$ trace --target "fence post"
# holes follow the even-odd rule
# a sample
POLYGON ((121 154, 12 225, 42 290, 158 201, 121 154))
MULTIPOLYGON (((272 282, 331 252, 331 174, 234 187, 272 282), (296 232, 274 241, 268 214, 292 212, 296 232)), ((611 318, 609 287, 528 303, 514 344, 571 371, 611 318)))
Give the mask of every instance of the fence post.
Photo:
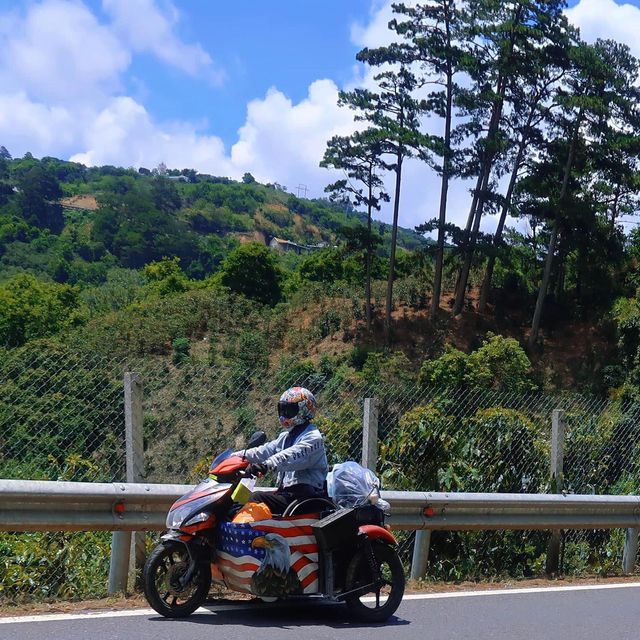
POLYGON ((363 428, 362 445, 362 466, 376 472, 378 453, 378 406, 376 398, 364 398, 363 428))
MULTIPOLYGON (((136 372, 125 372, 124 378, 125 422, 126 454, 126 479, 128 483, 139 483, 145 480, 144 456, 143 427, 143 393, 142 380, 140 374, 136 372)), ((135 532, 132 537, 130 564, 130 572, 135 586, 140 587, 142 571, 146 559, 145 546, 145 532, 135 532)))
POLYGON ((410 575, 411 579, 417 580, 425 577, 426 575, 431 536, 431 529, 421 529, 416 531, 410 575))
POLYGON ((636 528, 628 528, 626 531, 623 555, 623 573, 628 574, 633 574, 635 567, 635 563, 637 555, 639 542, 639 534, 640 530, 636 528))
MULTIPOLYGON (((550 466, 551 488, 552 493, 561 493, 563 489, 563 475, 564 441, 565 431, 564 426, 564 411, 560 409, 555 409, 552 413, 552 426, 550 466)), ((559 571, 561 538, 561 530, 555 529, 551 533, 551 537, 548 544, 545 571, 548 575, 557 574, 559 571)))
MULTIPOLYGON (((143 481, 144 474, 143 427, 142 386, 140 374, 132 372, 125 372, 124 377, 125 442, 126 482, 135 483, 143 481)), ((135 571, 143 567, 145 560, 145 533, 137 532, 132 536, 131 532, 118 531, 112 533, 112 539, 108 593, 126 592, 130 567, 135 571)))

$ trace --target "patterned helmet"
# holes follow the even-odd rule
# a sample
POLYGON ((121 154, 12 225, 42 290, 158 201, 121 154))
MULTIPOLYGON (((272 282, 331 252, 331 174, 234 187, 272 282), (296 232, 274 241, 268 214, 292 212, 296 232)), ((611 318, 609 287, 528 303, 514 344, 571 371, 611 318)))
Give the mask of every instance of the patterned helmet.
POLYGON ((278 414, 280 423, 283 428, 289 429, 302 424, 310 422, 313 418, 317 409, 317 403, 315 397, 308 389, 301 387, 291 387, 282 394, 278 403, 278 414))

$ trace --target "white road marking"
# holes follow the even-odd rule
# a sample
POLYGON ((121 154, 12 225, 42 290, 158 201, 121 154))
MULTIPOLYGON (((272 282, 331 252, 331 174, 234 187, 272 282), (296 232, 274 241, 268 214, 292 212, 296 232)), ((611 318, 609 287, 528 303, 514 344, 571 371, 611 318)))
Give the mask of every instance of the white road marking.
MULTIPOLYGON (((629 582, 598 585, 579 585, 548 587, 510 588, 476 591, 460 591, 441 593, 419 594, 405 594, 403 600, 425 600, 451 598, 515 595, 520 595, 551 592, 561 592, 640 588, 640 582, 629 582)), ((114 611, 99 611, 99 610, 69 614, 63 613, 8 617, 0 617, 0 624, 61 621, 81 619, 110 618, 141 616, 159 616, 153 609, 147 608, 114 611)), ((213 605, 199 608, 196 612, 200 613, 247 610, 255 608, 255 603, 242 604, 213 605)), ((372 602, 376 598, 368 597, 362 601, 372 602)))
MULTIPOLYGON (((458 591, 441 593, 423 594, 405 594, 403 600, 437 599, 463 597, 514 595, 541 593, 549 592, 580 591, 632 588, 640 588, 640 582, 630 582, 628 583, 616 583, 597 585, 578 585, 547 587, 515 588, 507 588, 487 590, 467 591, 458 591)), ((366 597, 361 600, 373 602, 376 597, 366 597)))

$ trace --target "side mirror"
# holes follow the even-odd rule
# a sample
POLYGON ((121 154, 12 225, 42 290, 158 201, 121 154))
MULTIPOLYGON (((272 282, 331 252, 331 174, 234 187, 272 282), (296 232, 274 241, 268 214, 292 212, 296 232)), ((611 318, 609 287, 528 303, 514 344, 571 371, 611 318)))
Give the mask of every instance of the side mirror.
POLYGON ((257 431, 250 437, 247 443, 246 448, 248 449, 260 446, 267 441, 267 437, 264 431, 257 431))

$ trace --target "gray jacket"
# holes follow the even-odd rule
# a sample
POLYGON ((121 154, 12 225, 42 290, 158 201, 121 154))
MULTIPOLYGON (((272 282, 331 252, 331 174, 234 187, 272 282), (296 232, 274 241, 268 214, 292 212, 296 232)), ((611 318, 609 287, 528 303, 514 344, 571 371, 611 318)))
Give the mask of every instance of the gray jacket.
POLYGON ((245 456, 251 462, 264 462, 270 468, 278 471, 278 487, 284 488, 298 484, 307 484, 319 489, 323 487, 328 470, 328 465, 322 435, 315 425, 309 424, 295 439, 291 446, 284 448, 288 432, 284 431, 274 440, 261 446, 247 450, 245 456))

